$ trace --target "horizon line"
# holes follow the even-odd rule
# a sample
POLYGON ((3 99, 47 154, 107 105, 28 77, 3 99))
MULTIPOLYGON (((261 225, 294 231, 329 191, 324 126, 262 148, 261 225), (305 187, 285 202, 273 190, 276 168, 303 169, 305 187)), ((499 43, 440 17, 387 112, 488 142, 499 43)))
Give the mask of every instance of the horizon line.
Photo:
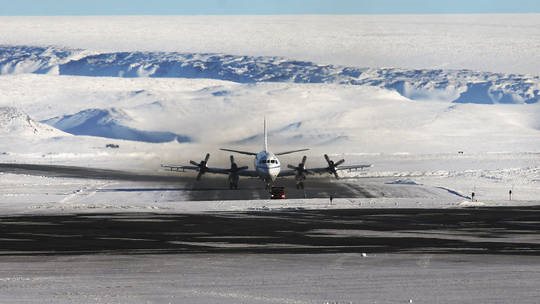
POLYGON ((539 12, 416 12, 414 13, 410 12, 404 13, 400 12, 396 13, 389 12, 383 13, 274 13, 240 13, 236 14, 222 13, 209 13, 173 14, 75 14, 17 14, 5 15, 0 13, 0 17, 76 17, 109 16, 113 17, 130 16, 394 16, 401 15, 405 16, 426 15, 531 15, 540 14, 540 10, 539 12))

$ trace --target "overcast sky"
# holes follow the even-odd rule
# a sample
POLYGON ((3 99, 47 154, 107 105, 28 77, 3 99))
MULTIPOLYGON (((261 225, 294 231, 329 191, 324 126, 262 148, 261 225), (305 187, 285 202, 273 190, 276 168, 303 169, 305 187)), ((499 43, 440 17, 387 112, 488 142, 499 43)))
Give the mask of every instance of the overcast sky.
POLYGON ((217 14, 221 15, 234 14, 417 14, 440 13, 540 13, 540 0, 88 0, 84 1, 78 0, 0 0, 0 14, 5 16, 14 15, 192 15, 217 14))

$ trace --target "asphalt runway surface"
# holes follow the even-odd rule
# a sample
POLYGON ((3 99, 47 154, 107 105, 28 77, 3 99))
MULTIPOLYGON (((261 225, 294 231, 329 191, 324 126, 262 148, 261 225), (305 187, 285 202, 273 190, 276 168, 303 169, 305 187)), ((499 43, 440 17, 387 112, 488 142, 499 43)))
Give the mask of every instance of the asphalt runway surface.
POLYGON ((540 206, 528 207, 504 207, 452 209, 365 209, 343 210, 313 210, 238 212, 221 212, 197 214, 159 214, 145 213, 44 215, 36 216, 0 216, 0 255, 128 254, 272 253, 277 254, 360 253, 423 253, 540 255, 540 206))
MULTIPOLYGON (((239 190, 229 190, 226 175, 206 175, 199 181, 195 181, 195 175, 191 173, 168 173, 164 171, 162 175, 152 174, 143 174, 124 171, 82 167, 36 164, 8 163, 0 163, 0 172, 53 177, 88 179, 113 180, 134 182, 138 185, 131 188, 121 188, 105 189, 101 191, 121 192, 146 191, 178 191, 187 194, 189 200, 195 201, 210 200, 240 200, 267 199, 271 196, 264 188, 264 182, 256 178, 240 178, 239 190)), ((279 178, 274 185, 286 187, 287 198, 327 198, 331 196, 341 198, 374 197, 374 195, 356 183, 348 182, 344 180, 337 181, 329 176, 310 177, 305 183, 305 190, 297 190, 294 178, 279 178)))

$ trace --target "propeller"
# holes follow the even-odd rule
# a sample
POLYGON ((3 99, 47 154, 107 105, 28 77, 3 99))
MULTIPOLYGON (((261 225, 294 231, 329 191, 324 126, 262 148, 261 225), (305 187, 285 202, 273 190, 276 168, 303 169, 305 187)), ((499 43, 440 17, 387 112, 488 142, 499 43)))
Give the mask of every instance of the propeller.
POLYGON ((230 158, 231 166, 229 170, 228 168, 228 172, 232 175, 237 175, 239 171, 240 171, 248 169, 248 166, 246 166, 238 167, 234 160, 234 158, 231 154, 230 158))
POLYGON ((324 158, 325 158, 328 164, 328 166, 326 169, 328 173, 332 174, 337 178, 335 179, 339 179, 339 175, 337 173, 337 167, 345 162, 345 160, 344 159, 338 160, 340 161, 335 162, 331 160, 330 159, 327 154, 324 154, 324 158))
POLYGON ((228 178, 229 180, 229 185, 230 189, 238 189, 239 172, 249 168, 246 166, 238 167, 234 160, 234 158, 231 154, 230 159, 231 165, 230 169, 226 170, 229 174, 228 178))
POLYGON ((201 179, 202 175, 206 173, 208 170, 207 164, 211 154, 207 153, 205 159, 200 161, 200 163, 190 160, 190 163, 193 165, 198 167, 198 174, 196 178, 197 182, 198 181, 201 179))
POLYGON ((302 180, 306 178, 306 175, 311 174, 313 174, 314 173, 306 169, 305 165, 307 158, 306 156, 303 156, 301 163, 298 164, 298 166, 294 166, 290 165, 286 166, 290 169, 295 170, 296 174, 296 179, 298 180, 302 180))

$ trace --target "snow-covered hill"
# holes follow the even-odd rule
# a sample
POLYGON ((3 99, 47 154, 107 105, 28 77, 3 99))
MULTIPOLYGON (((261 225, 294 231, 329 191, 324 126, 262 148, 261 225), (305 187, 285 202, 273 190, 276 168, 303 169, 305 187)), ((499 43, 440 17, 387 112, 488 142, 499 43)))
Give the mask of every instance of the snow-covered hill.
POLYGON ((278 56, 313 62, 346 66, 397 67, 408 69, 467 69, 483 71, 540 75, 540 55, 538 42, 540 35, 540 14, 495 14, 401 15, 392 14, 388 15, 334 15, 204 16, 34 16, 15 17, 0 16, 0 44, 19 45, 55 45, 101 52, 150 51, 197 53, 216 53, 255 56, 278 56))
POLYGON ((394 91, 372 86, 325 84, 270 83, 242 84, 217 80, 174 78, 126 78, 92 77, 22 74, 2 76, 0 83, 0 105, 15 105, 37 119, 74 134, 83 134, 135 140, 148 140, 148 132, 163 132, 167 134, 165 141, 171 140, 172 134, 185 136, 192 145, 204 145, 203 152, 222 146, 243 146, 247 149, 260 149, 262 138, 262 120, 265 115, 268 121, 271 146, 278 150, 305 146, 332 154, 344 151, 358 153, 430 153, 455 151, 476 152, 511 151, 540 151, 539 129, 540 103, 519 105, 497 104, 467 104, 440 102, 414 102, 394 91))
POLYGON ((240 83, 277 82, 312 83, 332 83, 354 85, 367 85, 390 89, 412 100, 435 100, 459 103, 495 104, 500 103, 511 104, 536 103, 540 101, 540 77, 521 75, 471 71, 467 70, 409 70, 394 68, 369 68, 322 65, 311 62, 292 60, 280 57, 241 56, 214 54, 148 52, 122 52, 85 55, 84 51, 33 47, 6 47, 0 48, 0 68, 3 74, 27 72, 33 73, 56 72, 61 75, 124 77, 153 77, 202 78, 232 81, 240 83))
POLYGON ((149 131, 137 129, 124 125, 132 119, 128 114, 119 109, 113 108, 109 109, 87 109, 74 114, 57 117, 42 121, 44 123, 74 135, 85 135, 128 140, 158 143, 174 141, 183 142, 189 142, 190 138, 188 136, 176 134, 171 132, 149 131))
POLYGON ((32 118, 22 111, 13 107, 0 107, 0 136, 25 138, 30 139, 45 138, 61 136, 66 136, 67 134, 52 127, 35 121, 32 118))

